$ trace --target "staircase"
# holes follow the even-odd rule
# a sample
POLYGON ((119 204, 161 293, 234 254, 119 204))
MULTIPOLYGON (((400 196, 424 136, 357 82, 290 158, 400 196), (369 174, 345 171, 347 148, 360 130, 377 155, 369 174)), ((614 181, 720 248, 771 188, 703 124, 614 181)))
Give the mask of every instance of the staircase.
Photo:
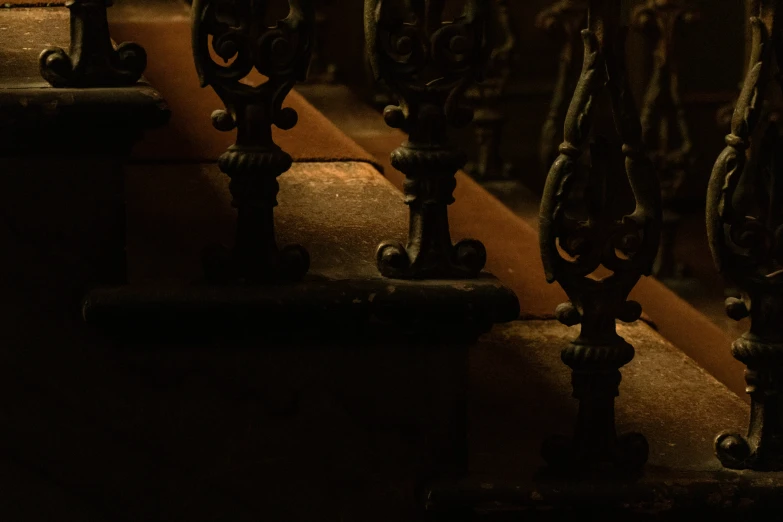
MULTIPOLYGON (((643 277, 645 262, 654 260, 656 233, 641 234, 648 252, 613 269, 620 286, 575 275, 556 263, 542 265, 539 248, 548 239, 459 170, 459 152, 447 147, 445 127, 466 120, 459 106, 440 106, 453 87, 420 92, 413 77, 373 47, 376 72, 406 97, 408 112, 388 109, 383 118, 343 85, 294 84, 306 67, 315 19, 311 1, 289 2, 293 13, 268 46, 257 44, 266 1, 239 3, 248 29, 232 33, 212 15, 213 0, 195 0, 192 9, 176 1, 118 5, 106 27, 104 4, 78 0, 71 6, 14 6, 0 10, 0 184, 0 237, 3 241, 0 392, 0 520, 280 521, 557 520, 591 516, 622 520, 764 519, 783 502, 781 472, 735 469, 715 457, 715 434, 744 431, 749 413, 741 380, 743 365, 731 359, 728 341, 663 286, 643 277), (38 54, 76 59, 79 23, 89 35, 139 43, 147 55, 144 77, 127 79, 141 55, 99 46, 87 68, 64 68, 61 59, 44 60, 59 76, 43 78, 38 54), (219 51, 240 64, 248 55, 260 70, 243 76, 219 73, 219 51), (702 336, 676 346, 666 338, 685 324, 702 336), (662 310, 680 322, 655 324, 662 310), (198 54, 198 42, 210 42, 211 52, 198 54), (719 344, 705 357, 704 339, 719 344)), ((472 79, 480 64, 485 3, 477 0, 447 44, 472 67, 445 66, 445 76, 472 79)), ((368 0, 367 33, 382 38, 400 28, 398 19, 368 0)), ((617 30, 613 3, 594 0, 592 21, 617 30)), ((647 185, 635 195, 649 204, 648 226, 656 225, 656 190, 647 185)), ((596 237, 615 225, 606 208, 595 208, 596 237)), ((598 59, 612 63, 613 47, 596 39, 598 59)), ((427 2, 429 22, 439 18, 438 2, 427 2)), ((754 411, 765 412, 757 393, 754 411)))

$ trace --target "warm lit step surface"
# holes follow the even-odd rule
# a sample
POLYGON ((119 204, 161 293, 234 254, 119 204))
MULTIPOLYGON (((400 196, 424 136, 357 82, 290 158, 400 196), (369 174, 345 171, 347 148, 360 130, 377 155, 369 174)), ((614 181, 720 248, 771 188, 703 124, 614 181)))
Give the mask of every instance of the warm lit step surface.
POLYGON ((495 327, 470 354, 471 397, 470 402, 471 477, 457 483, 447 481, 434 487, 428 503, 432 511, 461 511, 508 520, 528 520, 537 513, 542 516, 594 509, 606 509, 628 521, 644 515, 654 515, 665 521, 696 507, 703 516, 712 511, 729 517, 763 515, 765 506, 778 505, 783 501, 783 473, 738 472, 724 469, 714 455, 713 438, 725 429, 744 434, 749 410, 743 401, 644 323, 619 326, 618 332, 636 348, 636 358, 622 370, 623 378, 616 406, 618 433, 642 432, 650 444, 650 459, 641 476, 624 480, 558 480, 544 477, 544 462, 540 455, 541 443, 550 435, 572 435, 578 402, 571 397, 571 371, 560 361, 560 350, 578 335, 578 327, 568 328, 555 321, 520 321, 495 327))
POLYGON ((140 137, 140 130, 163 125, 171 115, 161 95, 144 81, 130 87, 110 88, 53 88, 42 78, 39 68, 39 55, 47 47, 54 46, 69 50, 69 10, 63 6, 25 8, 0 8, 0 143, 3 154, 46 154, 59 153, 72 154, 89 143, 95 152, 104 153, 116 147, 123 152, 129 150, 131 143, 140 137))
POLYGON ((43 49, 51 45, 68 49, 70 24, 68 9, 62 6, 52 7, 16 8, 0 8, 0 87, 10 86, 21 87, 47 87, 48 85, 40 75, 38 58, 43 49))
POLYGON ((376 266, 376 248, 385 240, 404 242, 407 235, 408 210, 401 194, 373 166, 362 162, 329 162, 325 163, 294 163, 292 169, 279 178, 281 187, 275 217, 279 245, 301 244, 310 252, 311 270, 301 283, 286 286, 226 288, 202 284, 202 250, 216 244, 233 245, 237 211, 232 207, 227 178, 215 164, 129 166, 127 170, 128 244, 129 287, 94 291, 88 302, 88 320, 100 323, 147 324, 150 320, 169 325, 180 324, 183 331, 198 325, 225 324, 234 317, 253 316, 256 329, 270 321, 276 329, 321 315, 320 324, 362 316, 399 315, 400 323, 440 324, 451 331, 471 320, 494 322, 515 320, 520 312, 515 295, 492 276, 466 281, 398 281, 382 278, 376 266))

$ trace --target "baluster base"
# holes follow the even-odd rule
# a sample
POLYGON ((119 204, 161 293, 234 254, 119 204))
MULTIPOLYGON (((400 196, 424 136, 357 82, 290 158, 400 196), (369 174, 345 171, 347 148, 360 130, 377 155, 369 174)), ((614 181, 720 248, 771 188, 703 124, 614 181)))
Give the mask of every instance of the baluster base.
POLYGON ((115 87, 132 86, 138 82, 146 68, 147 60, 146 51, 140 46, 132 42, 124 42, 105 56, 93 57, 93 63, 84 64, 80 62, 75 62, 69 53, 62 48, 54 47, 49 47, 43 50, 39 57, 40 74, 51 86, 60 88, 67 87, 83 88, 94 87, 115 87))
POLYGON ((783 471, 783 448, 779 447, 773 452, 768 449, 762 452, 758 440, 750 437, 746 437, 739 434, 725 432, 718 435, 715 440, 715 447, 716 455, 725 468, 737 470, 749 470, 766 472, 777 471, 783 471))
POLYGON ((70 12, 71 41, 69 51, 58 47, 49 47, 43 50, 39 57, 39 68, 41 76, 54 87, 117 87, 134 85, 138 82, 147 65, 147 56, 145 50, 137 44, 128 42, 121 44, 115 49, 111 41, 108 25, 106 9, 112 3, 101 0, 74 0, 66 4, 70 12))
MULTIPOLYGON (((276 242, 274 210, 278 203, 279 184, 278 178, 292 167, 292 158, 276 146, 256 148, 235 145, 220 157, 218 162, 221 172, 230 178, 229 190, 232 196, 232 204, 238 210, 235 246, 232 250, 220 245, 209 248, 201 255, 206 280, 210 282, 296 282, 302 279, 310 268, 310 256, 305 248, 295 243, 279 249, 276 242)), ((221 111, 212 116, 219 120, 221 111)))
POLYGON ((460 242, 448 249, 423 253, 412 255, 410 249, 397 242, 387 241, 378 246, 376 257, 378 268, 384 277, 395 279, 470 279, 478 277, 485 265, 487 256, 486 250, 483 244, 477 240, 467 239, 460 242))
MULTIPOLYGON (((749 427, 746 436, 728 431, 720 433, 715 440, 715 452, 724 467, 737 470, 772 471, 783 471, 783 393, 783 365, 779 360, 783 350, 783 344, 775 343, 764 343, 753 338, 751 334, 747 334, 734 343, 733 349, 734 357, 750 366, 745 370, 746 388, 752 399, 749 427)), ((731 312, 732 308, 726 307, 731 312)))
MULTIPOLYGON (((454 279, 477 278, 486 263, 487 251, 479 240, 467 239, 452 245, 448 216, 448 206, 454 202, 453 193, 456 187, 456 173, 467 162, 464 153, 449 146, 426 144, 409 141, 391 153, 391 164, 406 176, 404 185, 405 201, 409 208, 409 228, 407 246, 395 241, 384 242, 376 250, 377 267, 384 277, 399 279, 454 279)), ((399 107, 387 107, 383 115, 392 127, 396 127, 402 112, 399 107)))
MULTIPOLYGON (((649 446, 644 436, 638 433, 629 433, 618 436, 615 427, 615 399, 619 394, 619 388, 622 376, 619 370, 633 359, 635 352, 633 347, 621 337, 614 333, 614 339, 603 343, 587 342, 580 337, 561 352, 561 360, 572 369, 572 396, 579 401, 579 410, 573 440, 556 435, 545 442, 542 448, 542 456, 554 472, 600 474, 628 474, 640 470, 648 460, 649 446)), ((560 321, 569 324, 568 318, 564 317, 560 321)), ((568 308, 562 307, 561 312, 568 308)))

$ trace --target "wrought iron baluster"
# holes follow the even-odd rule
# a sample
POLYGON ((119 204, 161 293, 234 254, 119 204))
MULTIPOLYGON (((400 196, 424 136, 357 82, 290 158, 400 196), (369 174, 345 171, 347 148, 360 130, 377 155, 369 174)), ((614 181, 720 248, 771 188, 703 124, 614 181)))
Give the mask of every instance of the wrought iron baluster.
POLYGON ((336 82, 337 69, 336 65, 328 60, 328 53, 324 53, 325 32, 329 26, 329 21, 324 10, 332 5, 332 0, 317 0, 316 3, 315 28, 316 28, 312 51, 307 83, 322 83, 331 84, 336 82))
POLYGON ((44 79, 55 87, 116 87, 136 84, 146 68, 147 58, 145 50, 135 43, 122 43, 115 50, 110 37, 107 18, 107 7, 111 5, 111 0, 71 0, 65 4, 70 12, 70 51, 55 47, 50 47, 42 51, 39 59, 40 71, 44 79))
POLYGON ((545 443, 542 454, 552 467, 572 471, 593 471, 604 469, 630 471, 639 469, 647 460, 648 446, 645 437, 636 433, 616 436, 614 402, 619 393, 620 369, 634 358, 634 348, 616 333, 616 318, 628 323, 638 320, 642 311, 638 303, 626 300, 641 276, 650 274, 658 247, 661 219, 660 187, 642 142, 640 120, 630 92, 624 69, 624 28, 620 27, 621 4, 615 0, 590 0, 588 29, 582 32, 585 46, 583 69, 565 122, 564 141, 548 177, 540 213, 541 253, 548 281, 560 283, 570 300, 557 308, 557 317, 565 325, 581 324, 580 334, 562 353, 562 359, 573 371, 573 395, 579 402, 579 412, 573 440, 554 438, 545 443), (635 211, 618 219, 612 211, 613 164, 608 140, 599 137, 589 145, 596 97, 608 92, 622 149, 626 173, 636 202, 635 211), (581 157, 590 146, 590 167, 585 165, 581 157))
POLYGON ((536 25, 540 28, 557 36, 562 42, 558 74, 549 111, 541 132, 541 138, 539 150, 539 159, 544 172, 548 171, 558 154, 557 148, 559 129, 565 118, 569 103, 569 97, 575 87, 578 76, 578 69, 575 65, 579 50, 582 46, 581 39, 581 31, 585 23, 587 12, 587 0, 557 0, 554 4, 540 13, 537 18, 536 25))
MULTIPOLYGON (((752 53, 751 47, 752 45, 752 26, 749 20, 759 12, 760 0, 744 0, 746 26, 745 24, 746 59, 743 72, 743 82, 748 73, 749 61, 747 61, 750 57, 752 53)), ((722 127, 730 128, 737 101, 734 100, 722 106, 718 110, 716 116, 717 123, 722 127)), ((739 89, 742 90, 742 84, 740 84, 739 89)))
POLYGON ((303 247, 294 244, 278 250, 275 237, 274 214, 279 188, 277 178, 291 168, 293 158, 275 144, 272 138, 272 125, 287 131, 297 124, 297 113, 291 108, 281 108, 284 100, 296 82, 305 80, 310 59, 315 15, 312 0, 287 0, 290 8, 288 16, 269 28, 264 21, 269 2, 265 0, 195 0, 193 6, 193 51, 202 87, 211 86, 224 102, 227 110, 217 110, 212 114, 213 125, 220 131, 237 130, 236 143, 219 158, 220 170, 231 178, 230 189, 238 214, 236 244, 231 252, 221 247, 205 254, 205 269, 208 279, 257 281, 300 280, 309 268, 309 255, 303 247), (254 87, 243 82, 255 70, 268 79, 254 87), (212 57, 210 48, 223 64, 212 57))
POLYGON ((654 65, 641 112, 643 142, 654 149, 651 155, 661 182, 663 209, 663 222, 661 244, 653 272, 656 277, 666 280, 682 279, 685 275, 686 267, 675 258, 674 246, 677 233, 682 217, 677 209, 688 171, 693 165, 694 158, 689 126, 681 97, 679 82, 679 61, 676 42, 680 27, 698 20, 699 12, 688 0, 648 0, 634 10, 633 21, 635 28, 645 34, 654 46, 654 65))
POLYGON ((406 175, 405 190, 406 202, 410 208, 410 228, 407 246, 387 241, 378 247, 377 256, 379 270, 386 277, 404 279, 476 278, 486 264, 486 250, 478 240, 464 240, 454 246, 450 237, 447 207, 452 203, 456 172, 466 164, 466 155, 448 142, 448 126, 467 126, 473 117, 473 111, 461 104, 461 97, 474 81, 480 79, 490 51, 485 40, 491 0, 467 0, 463 15, 445 24, 443 14, 447 0, 427 0, 395 3, 379 0, 365 0, 365 26, 369 56, 376 79, 383 79, 399 96, 400 106, 388 106, 384 112, 385 122, 391 127, 403 129, 409 136, 408 140, 392 153, 392 165, 406 175))
POLYGON ((509 178, 513 171, 513 165, 504 161, 500 151, 503 137, 503 130, 508 120, 505 105, 508 85, 513 68, 514 53, 517 41, 507 0, 495 0, 495 20, 500 33, 497 44, 492 51, 486 79, 481 84, 468 90, 467 97, 472 101, 476 108, 473 125, 478 151, 476 161, 468 163, 465 169, 474 178, 486 180, 509 178))
MULTIPOLYGON (((748 75, 753 53, 753 27, 752 20, 760 11, 760 0, 744 0, 746 17, 745 30, 745 59, 742 80, 739 85, 740 92, 748 75)), ((759 125, 767 125, 780 119, 780 110, 779 103, 774 100, 765 99, 763 105, 763 112, 759 120, 759 125)), ((718 109, 717 121, 720 126, 731 130, 734 111, 738 103, 736 99, 718 109)), ((740 298, 741 293, 731 281, 727 281, 727 285, 724 289, 725 298, 734 297, 740 298)), ((750 156, 750 163, 745 167, 751 170, 755 168, 752 164, 759 155, 755 154, 750 156)), ((738 186, 738 194, 735 199, 742 199, 742 189, 738 186)))
POLYGON ((761 0, 758 11, 751 20, 753 33, 752 52, 746 79, 733 116, 731 133, 726 138, 727 146, 716 162, 708 188, 707 217, 708 234, 715 262, 721 272, 742 290, 742 298, 729 298, 726 302, 727 314, 736 321, 750 316, 750 330, 732 345, 732 355, 747 366, 745 375, 752 402, 747 436, 724 432, 716 437, 716 454, 726 468, 766 471, 783 471, 783 325, 783 205, 783 166, 781 154, 783 143, 778 122, 765 121, 765 97, 773 86, 781 87, 780 73, 783 69, 783 29, 780 25, 783 8, 783 0, 761 0))

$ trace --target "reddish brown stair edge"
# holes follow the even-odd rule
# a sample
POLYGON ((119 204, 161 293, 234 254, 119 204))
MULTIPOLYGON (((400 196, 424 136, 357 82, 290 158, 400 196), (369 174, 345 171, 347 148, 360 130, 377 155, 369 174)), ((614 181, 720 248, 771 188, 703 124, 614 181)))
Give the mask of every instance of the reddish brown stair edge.
MULTIPOLYGON (((225 107, 213 90, 200 88, 195 66, 192 59, 190 22, 181 20, 169 20, 165 19, 141 22, 114 22, 111 27, 113 39, 119 42, 133 41, 145 47, 148 55, 148 65, 144 77, 160 92, 170 105, 172 117, 168 127, 147 132, 144 140, 135 147, 134 160, 144 162, 214 162, 235 142, 235 132, 220 132, 212 127, 210 117, 213 111, 225 107)), ((283 106, 295 108, 299 116, 297 125, 289 132, 273 128, 273 135, 277 144, 298 162, 330 162, 349 161, 370 163, 380 168, 379 162, 338 129, 298 93, 292 91, 283 106)))

